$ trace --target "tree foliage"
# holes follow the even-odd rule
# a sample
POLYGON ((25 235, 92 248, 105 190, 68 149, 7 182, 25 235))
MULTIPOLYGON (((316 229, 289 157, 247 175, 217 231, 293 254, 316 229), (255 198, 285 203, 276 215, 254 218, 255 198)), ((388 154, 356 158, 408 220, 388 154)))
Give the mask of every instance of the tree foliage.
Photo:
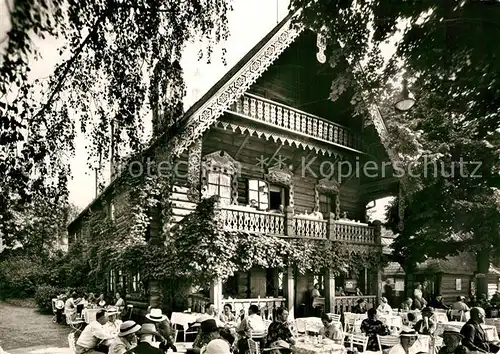
POLYGON ((179 105, 184 94, 182 71, 179 62, 185 43, 196 37, 203 38, 207 44, 206 50, 199 56, 211 54, 213 44, 227 36, 226 15, 232 3, 224 0, 193 1, 119 0, 76 1, 71 0, 29 0, 15 1, 11 13, 12 28, 9 33, 0 71, 0 108, 2 119, 0 134, 0 233, 10 234, 15 226, 14 213, 21 210, 36 194, 55 200, 67 197, 67 180, 70 174, 68 158, 74 151, 74 139, 79 128, 87 136, 90 152, 89 165, 95 169, 102 159, 107 160, 110 154, 117 160, 118 151, 130 150, 137 151, 144 146, 143 131, 145 116, 152 109, 160 127, 166 127, 172 123, 165 120, 178 118, 179 105), (40 55, 36 42, 47 37, 59 39, 65 44, 60 50, 62 61, 56 65, 54 72, 44 80, 31 80, 30 73, 34 58, 40 55))
MULTIPOLYGON (((451 0, 439 1, 323 1, 291 0, 291 9, 303 9, 299 17, 300 21, 324 34, 328 38, 330 65, 336 67, 340 59, 345 58, 352 64, 347 70, 338 70, 332 85, 332 99, 352 87, 356 92, 351 102, 356 105, 358 113, 366 114, 368 105, 375 103, 379 105, 387 126, 392 149, 399 153, 407 173, 410 166, 413 173, 407 178, 406 195, 408 206, 405 213, 405 228, 394 244, 396 258, 406 266, 414 265, 428 257, 443 257, 467 249, 488 254, 498 252, 500 213, 495 194, 499 186, 500 84, 500 48, 495 44, 500 34, 498 23, 500 5, 498 1, 451 0), (393 80, 400 80, 402 75, 409 79, 411 89, 417 97, 417 103, 413 110, 403 114, 394 111, 392 104, 397 87, 393 80), (387 58, 388 41, 396 46, 392 54, 387 58), (476 163, 482 166, 475 172, 476 163)), ((389 223, 395 231, 399 221, 396 203, 389 212, 389 223)))

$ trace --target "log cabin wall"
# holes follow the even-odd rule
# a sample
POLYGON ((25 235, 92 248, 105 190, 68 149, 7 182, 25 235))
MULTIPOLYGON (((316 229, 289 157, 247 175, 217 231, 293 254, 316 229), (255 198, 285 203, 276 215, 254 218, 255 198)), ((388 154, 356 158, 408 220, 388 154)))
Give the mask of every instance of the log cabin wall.
POLYGON ((443 273, 441 275, 440 288, 441 294, 446 302, 444 303, 450 304, 456 301, 457 296, 469 296, 469 294, 471 283, 472 274, 449 274, 443 273), (457 279, 460 279, 461 285, 461 290, 456 290, 456 284, 457 279))
MULTIPOLYGON (((286 159, 284 163, 293 166, 294 174, 294 192, 295 213, 312 212, 315 206, 314 192, 316 183, 322 178, 320 174, 321 164, 326 161, 334 162, 335 157, 322 156, 310 151, 275 143, 271 140, 260 139, 253 136, 247 139, 245 135, 218 128, 212 128, 204 138, 202 155, 221 150, 227 153, 241 164, 242 168, 241 175, 238 179, 238 204, 249 204, 247 193, 248 188, 247 181, 252 178, 263 179, 264 172, 258 165, 258 161, 261 157, 270 158, 279 150, 276 155, 286 159), (315 162, 308 165, 311 160, 315 162)), ((341 211, 347 211, 352 218, 360 220, 363 216, 360 212, 359 178, 354 177, 341 184, 340 191, 341 211)), ((348 153, 343 156, 349 158, 348 153)))

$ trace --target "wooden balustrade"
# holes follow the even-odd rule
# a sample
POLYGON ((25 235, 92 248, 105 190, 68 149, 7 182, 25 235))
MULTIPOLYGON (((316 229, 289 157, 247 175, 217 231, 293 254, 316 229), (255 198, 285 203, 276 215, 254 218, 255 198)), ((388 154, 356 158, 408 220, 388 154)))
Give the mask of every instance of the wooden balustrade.
POLYGON ((273 235, 284 235, 285 219, 284 215, 275 213, 258 211, 256 210, 244 210, 228 207, 220 207, 221 215, 221 221, 222 219, 224 229, 231 231, 241 231, 253 233, 259 233, 273 235))
POLYGON ((358 150, 361 148, 359 135, 352 132, 346 127, 340 125, 329 121, 317 116, 299 110, 249 93, 246 93, 233 104, 229 110, 241 115, 276 127, 327 142, 336 144, 358 150))
POLYGON ((273 212, 266 212, 244 207, 233 205, 220 207, 220 215, 222 224, 224 229, 230 231, 242 231, 252 233, 283 236, 294 237, 320 239, 329 239, 341 242, 363 244, 376 244, 376 227, 361 223, 337 220, 319 220, 292 214, 286 215, 273 212))
POLYGON ((359 224, 350 222, 340 221, 335 221, 335 223, 331 224, 330 237, 333 240, 350 243, 375 244, 376 241, 375 236, 375 227, 368 226, 367 224, 359 224))
POLYGON ((195 293, 193 293, 188 295, 188 308, 190 308, 192 313, 204 313, 205 311, 205 305, 209 303, 210 303, 210 298, 206 297, 201 294, 195 293))
POLYGON ((285 305, 287 299, 281 298, 262 298, 258 298, 236 299, 222 299, 222 305, 230 304, 234 313, 239 316, 241 310, 244 310, 246 314, 250 305, 257 305, 261 312, 261 316, 265 319, 274 320, 275 314, 276 309, 285 305))
POLYGON ((353 308, 357 305, 357 301, 361 298, 366 300, 368 307, 374 307, 376 303, 376 296, 337 296, 333 298, 334 300, 334 313, 339 314, 347 312, 352 312, 353 308))
POLYGON ((293 221, 293 225, 294 235, 300 237, 312 238, 323 239, 328 239, 328 221, 324 220, 317 220, 298 216, 294 216, 293 221))

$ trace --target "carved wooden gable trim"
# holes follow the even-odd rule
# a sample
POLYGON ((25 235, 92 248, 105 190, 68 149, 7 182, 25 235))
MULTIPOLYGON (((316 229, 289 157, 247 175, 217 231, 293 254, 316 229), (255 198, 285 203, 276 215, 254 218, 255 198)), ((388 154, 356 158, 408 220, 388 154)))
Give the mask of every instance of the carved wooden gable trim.
POLYGON ((223 151, 217 151, 202 157, 201 174, 202 196, 206 196, 208 191, 208 176, 210 172, 220 172, 229 176, 231 176, 231 203, 236 205, 238 196, 237 192, 238 188, 238 182, 237 178, 240 173, 241 169, 239 162, 234 159, 227 153, 223 151))
POLYGON ((177 157, 183 152, 213 124, 236 100, 246 92, 249 88, 299 35, 302 31, 304 27, 292 26, 291 23, 292 15, 288 20, 284 22, 271 39, 260 48, 252 58, 245 63, 237 73, 233 76, 189 118, 186 129, 178 136, 174 137, 173 152, 177 157))

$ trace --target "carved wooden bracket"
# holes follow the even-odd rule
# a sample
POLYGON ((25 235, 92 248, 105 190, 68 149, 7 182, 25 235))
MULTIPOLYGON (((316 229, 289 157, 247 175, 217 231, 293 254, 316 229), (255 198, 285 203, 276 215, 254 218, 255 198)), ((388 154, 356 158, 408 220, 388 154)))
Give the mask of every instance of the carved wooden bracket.
POLYGON ((188 199, 192 202, 198 202, 200 198, 200 188, 201 166, 202 144, 202 140, 203 139, 199 138, 189 147, 188 152, 188 171, 187 178, 189 186, 188 195, 188 199))
POLYGON ((327 178, 325 178, 320 180, 316 186, 316 189, 319 193, 331 195, 337 195, 339 194, 339 190, 340 184, 335 179, 331 180, 327 178))
POLYGON ((237 179, 241 169, 239 162, 232 158, 230 155, 223 151, 216 151, 203 157, 201 167, 201 176, 202 196, 205 196, 208 190, 208 176, 210 172, 217 172, 225 174, 231 177, 231 204, 237 204, 238 192, 237 194, 238 186, 238 181, 237 179))

